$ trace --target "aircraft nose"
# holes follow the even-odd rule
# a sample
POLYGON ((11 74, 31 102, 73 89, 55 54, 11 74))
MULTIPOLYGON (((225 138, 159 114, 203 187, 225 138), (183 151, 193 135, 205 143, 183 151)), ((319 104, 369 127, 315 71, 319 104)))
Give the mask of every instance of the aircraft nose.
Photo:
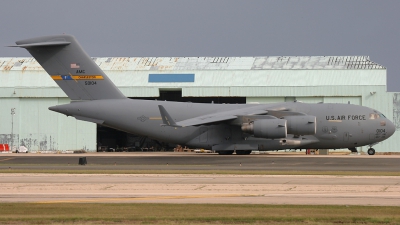
POLYGON ((393 135, 396 129, 395 125, 389 120, 387 120, 386 125, 386 129, 387 137, 389 137, 393 135))

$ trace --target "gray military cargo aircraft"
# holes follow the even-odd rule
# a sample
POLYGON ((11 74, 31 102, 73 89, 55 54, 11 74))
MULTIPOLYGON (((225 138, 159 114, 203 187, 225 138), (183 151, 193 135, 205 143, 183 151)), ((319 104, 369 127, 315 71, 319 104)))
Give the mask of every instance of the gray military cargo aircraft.
POLYGON ((197 148, 213 149, 220 154, 232 154, 235 150, 238 155, 250 154, 252 150, 311 149, 334 149, 347 148, 356 153, 356 147, 369 145, 368 154, 373 155, 375 151, 372 146, 390 137, 395 131, 395 125, 378 111, 367 107, 349 104, 308 104, 299 102, 264 104, 205 104, 185 102, 152 101, 146 100, 135 100, 125 97, 93 60, 88 55, 72 35, 53 35, 17 41, 15 46, 27 49, 72 101, 68 104, 49 107, 50 110, 74 117, 79 120, 91 122, 130 133, 149 137, 153 139, 169 143, 177 143, 197 148))

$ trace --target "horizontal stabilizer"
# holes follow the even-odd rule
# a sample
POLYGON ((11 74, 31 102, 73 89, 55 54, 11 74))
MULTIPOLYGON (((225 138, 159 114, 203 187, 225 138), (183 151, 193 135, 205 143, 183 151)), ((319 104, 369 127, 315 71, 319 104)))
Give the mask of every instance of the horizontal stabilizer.
POLYGON ((46 42, 34 43, 24 44, 8 46, 6 47, 14 47, 29 48, 36 47, 53 46, 58 46, 67 45, 71 44, 71 42, 61 41, 54 41, 52 42, 46 42))

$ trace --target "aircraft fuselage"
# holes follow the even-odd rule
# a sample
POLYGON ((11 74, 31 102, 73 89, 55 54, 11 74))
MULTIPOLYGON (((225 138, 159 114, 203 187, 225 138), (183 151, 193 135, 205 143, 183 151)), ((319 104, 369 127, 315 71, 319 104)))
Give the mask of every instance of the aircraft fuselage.
POLYGON ((204 148, 218 150, 273 150, 299 148, 333 149, 357 147, 376 143, 384 140, 391 136, 395 130, 394 125, 380 113, 368 107, 348 104, 334 104, 330 103, 320 104, 310 104, 298 102, 263 104, 208 104, 141 100, 117 99, 115 100, 101 100, 74 102, 69 104, 50 107, 50 109, 78 119, 94 122, 129 133, 143 135, 160 141, 185 145, 198 148, 204 148), (288 112, 295 111, 316 117, 316 132, 312 135, 299 135, 289 134, 284 138, 269 139, 265 138, 258 138, 244 132, 241 127, 234 124, 224 123, 214 123, 198 126, 180 127, 160 126, 162 121, 158 105, 163 105, 176 122, 190 118, 217 112, 243 108, 262 109, 273 109, 277 111, 288 112))

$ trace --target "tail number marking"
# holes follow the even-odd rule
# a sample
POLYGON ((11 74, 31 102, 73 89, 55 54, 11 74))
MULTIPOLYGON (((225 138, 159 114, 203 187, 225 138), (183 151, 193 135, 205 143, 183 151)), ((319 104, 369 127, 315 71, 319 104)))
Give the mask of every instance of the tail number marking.
POLYGON ((382 134, 386 133, 385 129, 376 129, 376 134, 382 134))
POLYGON ((85 81, 85 85, 97 85, 96 81, 85 81))

